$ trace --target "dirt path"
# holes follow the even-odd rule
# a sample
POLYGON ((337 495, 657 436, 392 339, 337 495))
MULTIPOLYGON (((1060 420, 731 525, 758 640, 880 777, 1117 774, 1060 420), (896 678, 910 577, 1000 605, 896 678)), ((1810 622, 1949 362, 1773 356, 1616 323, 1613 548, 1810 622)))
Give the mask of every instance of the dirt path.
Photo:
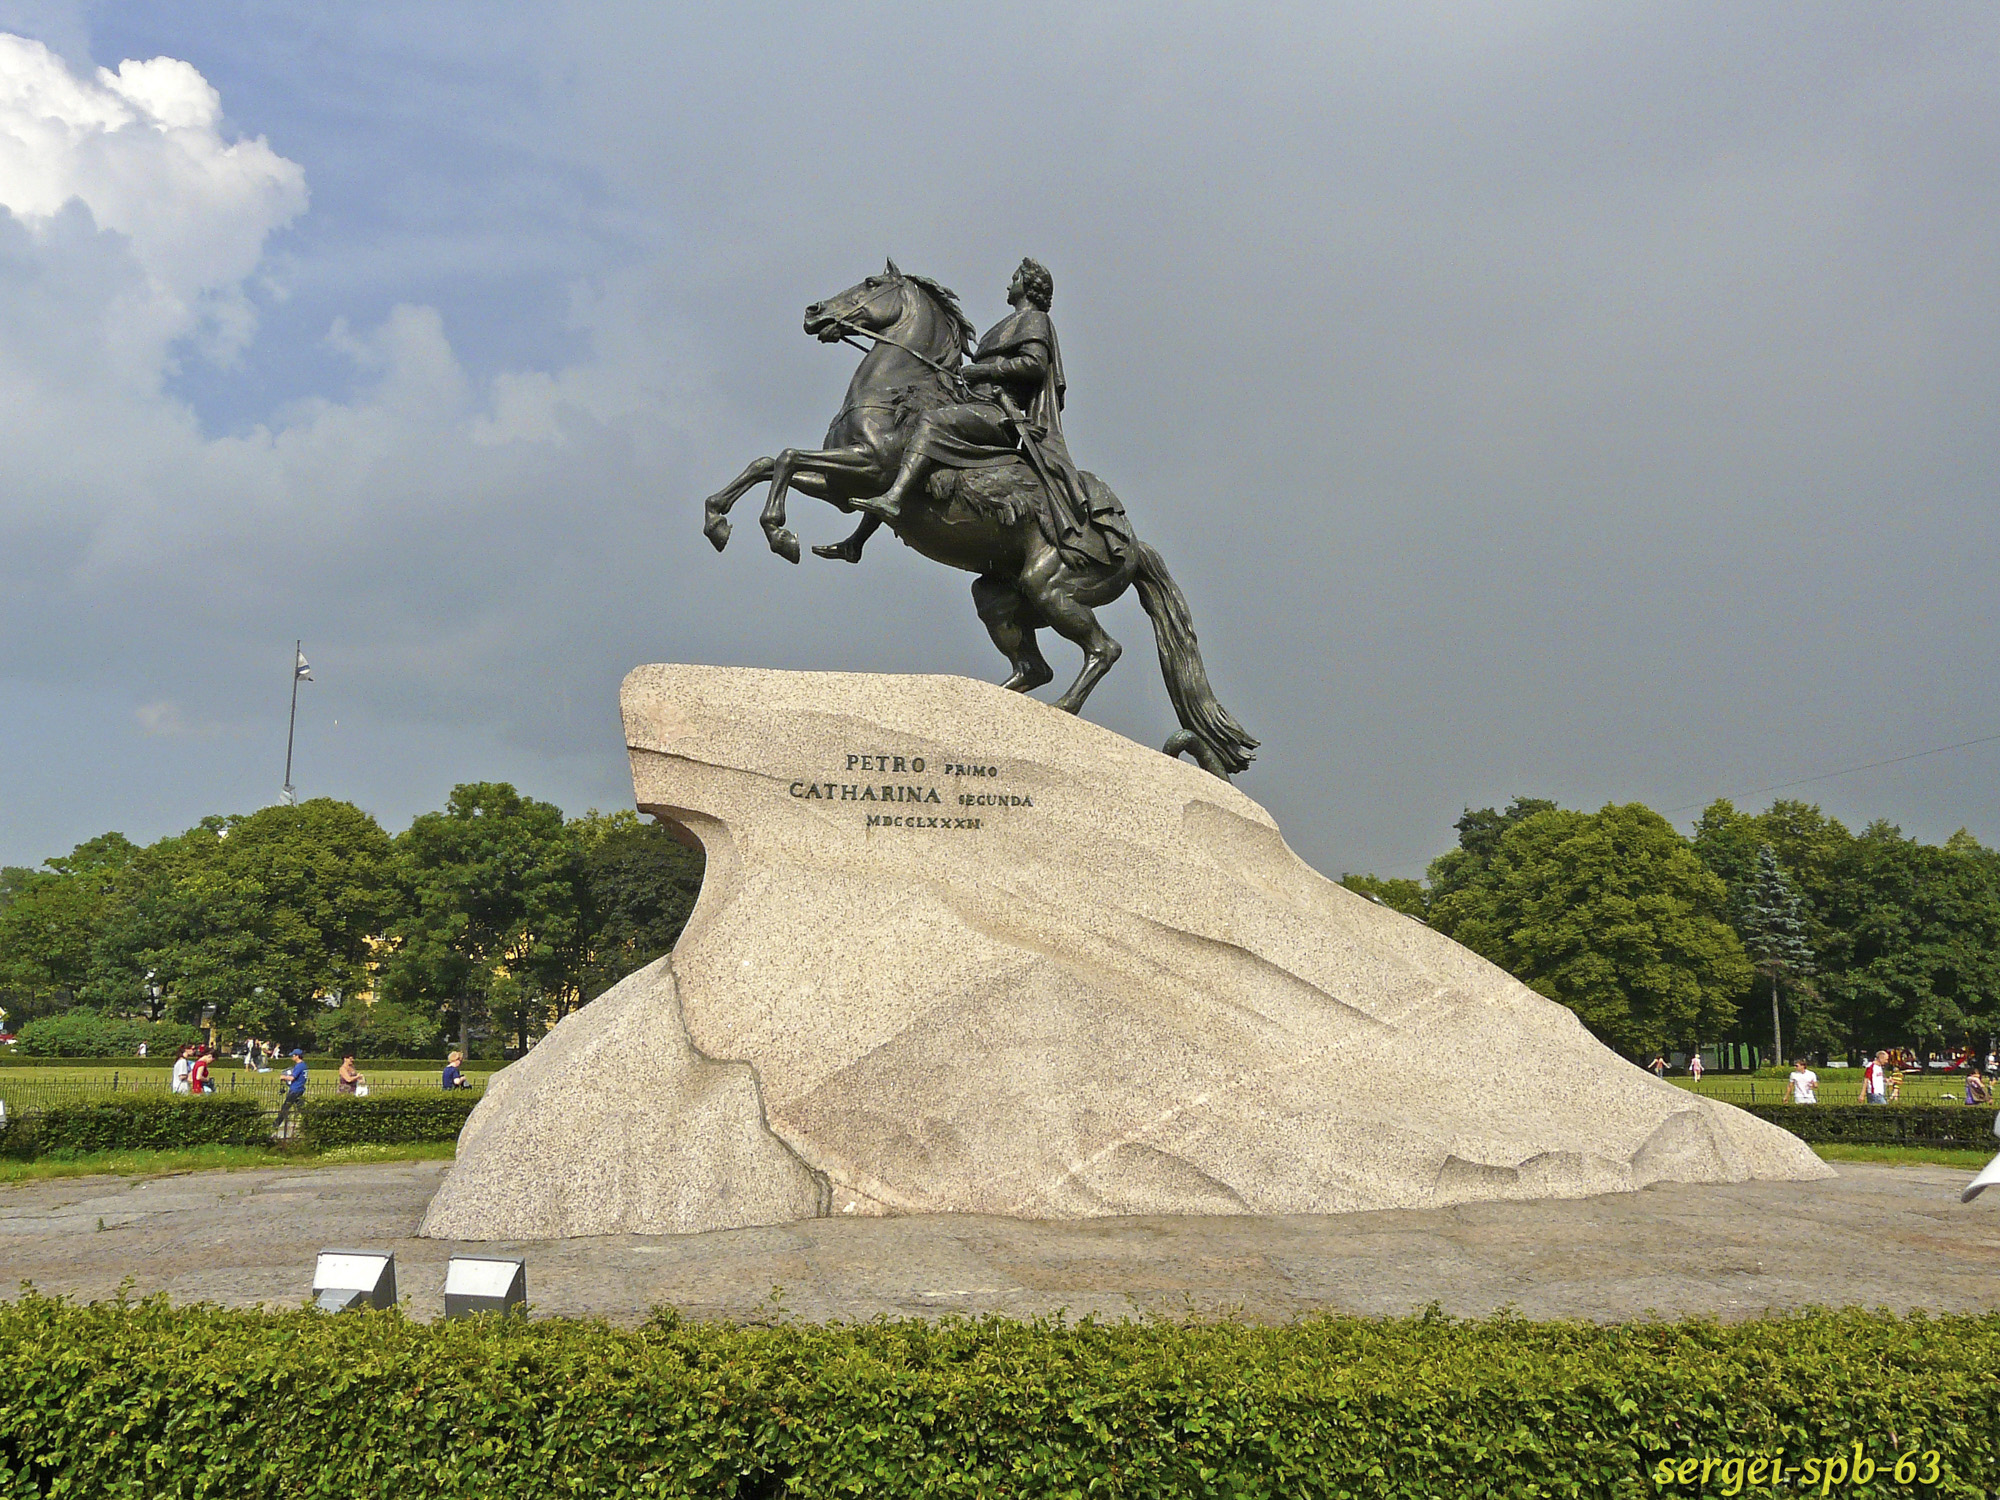
MULTIPOLYGON (((814 1319, 986 1312, 1124 1316, 1238 1309, 1251 1318, 1284 1320, 1317 1310, 1403 1314, 1437 1300, 1449 1313, 1476 1316, 1508 1305, 1533 1318, 1709 1314, 1726 1319, 1815 1304, 1967 1311, 2000 1307, 2000 1193, 1958 1204, 1966 1173, 1943 1168, 1842 1164, 1835 1182, 1724 1187, 1656 1186, 1633 1195, 1324 1217, 1141 1218, 1052 1223, 965 1216, 845 1218, 683 1237, 613 1237, 522 1245, 536 1311, 633 1322, 663 1302, 696 1317, 769 1318, 776 1286, 787 1314, 814 1319)), ((85 1299, 111 1296, 128 1276, 136 1293, 164 1291, 175 1301, 287 1307, 307 1298, 315 1250, 324 1246, 393 1248, 408 1309, 418 1318, 437 1315, 447 1246, 411 1235, 448 1162, 197 1173, 155 1179, 83 1178, 0 1186, 0 1287, 10 1296, 19 1282, 85 1299)))

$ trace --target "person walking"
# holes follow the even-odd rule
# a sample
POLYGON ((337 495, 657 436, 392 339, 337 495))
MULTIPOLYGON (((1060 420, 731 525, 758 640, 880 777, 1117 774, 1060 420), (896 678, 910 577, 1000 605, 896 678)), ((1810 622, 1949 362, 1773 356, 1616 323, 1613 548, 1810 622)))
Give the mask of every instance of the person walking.
POLYGON ((338 1094, 352 1096, 365 1084, 365 1078, 358 1071, 355 1060, 355 1054, 351 1051, 342 1053, 342 1059, 337 1076, 336 1090, 338 1094))
POLYGON ((1788 1096, 1791 1103, 1804 1105, 1816 1104, 1818 1079, 1803 1057, 1795 1061, 1794 1068, 1788 1079, 1788 1096))
POLYGON ((207 1048, 203 1048, 197 1054, 192 1063, 189 1074, 189 1090, 192 1095, 199 1096, 212 1092, 210 1077, 212 1065, 212 1055, 207 1048))
POLYGON ((470 1087, 469 1081, 464 1076, 462 1069, 462 1053, 454 1051, 449 1054, 447 1063, 441 1075, 441 1086, 445 1091, 470 1087))
POLYGON ((1703 1076, 1704 1068, 1704 1060, 1698 1047, 1690 1060, 1689 1073, 1694 1083, 1698 1084, 1703 1076))
POLYGON ((302 1102, 306 1091, 308 1071, 303 1052, 294 1048, 290 1055, 292 1059, 291 1064, 281 1076, 286 1091, 282 1099, 276 1122, 276 1133, 283 1136, 287 1122, 302 1102))
POLYGON ((1991 1104, 1994 1093, 1975 1069, 1967 1074, 1963 1103, 1969 1106, 1991 1104))
POLYGON ((1887 1074, 1888 1052, 1881 1049, 1862 1071, 1860 1102, 1864 1104, 1885 1104, 1887 1100, 1887 1074))
POLYGON ((190 1092, 190 1076, 192 1068, 192 1048, 184 1046, 180 1051, 173 1066, 170 1086, 172 1094, 185 1095, 190 1092))
POLYGON ((1668 1067, 1667 1062, 1663 1055, 1657 1054, 1648 1066, 1657 1078, 1663 1080, 1668 1067))

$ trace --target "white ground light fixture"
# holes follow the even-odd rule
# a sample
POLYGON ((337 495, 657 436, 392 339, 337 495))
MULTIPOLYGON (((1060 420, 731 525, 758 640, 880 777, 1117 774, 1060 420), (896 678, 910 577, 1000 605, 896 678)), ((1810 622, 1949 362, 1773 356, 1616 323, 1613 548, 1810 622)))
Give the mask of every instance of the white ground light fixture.
MULTIPOLYGON (((1993 1159, 1963 1191, 1961 1201, 1970 1202, 1988 1187, 2000 1185, 2000 1154, 1993 1159)), ((1995 1136, 2000 1136, 2000 1115, 1996 1115, 1994 1130, 1995 1136)))
POLYGON ((313 1285, 315 1310, 336 1314, 364 1306, 382 1310, 397 1306, 394 1253, 327 1248, 320 1251, 316 1262, 313 1285))
POLYGON ((448 1264, 444 1295, 444 1311, 447 1319, 460 1318, 486 1312, 526 1316, 525 1259, 512 1258, 453 1255, 448 1264))

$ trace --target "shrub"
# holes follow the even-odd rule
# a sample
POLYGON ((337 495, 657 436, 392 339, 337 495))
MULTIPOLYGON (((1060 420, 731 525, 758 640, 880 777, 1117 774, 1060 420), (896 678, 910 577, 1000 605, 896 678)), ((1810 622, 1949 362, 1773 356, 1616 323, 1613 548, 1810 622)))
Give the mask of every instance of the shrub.
POLYGON ((204 1097, 200 1099, 144 1096, 67 1105, 11 1117, 0 1139, 0 1150, 11 1156, 45 1155, 60 1151, 77 1152, 171 1149, 214 1144, 256 1145, 269 1142, 271 1131, 262 1103, 254 1098, 204 1097))
POLYGON ((1737 1106, 1794 1134, 1808 1143, 1879 1145, 1991 1150, 2000 1147, 1993 1134, 1996 1112, 1993 1108, 1928 1105, 1895 1106, 1752 1104, 1737 1106))
POLYGON ((1925 1318, 1821 1311, 1751 1323, 1533 1324, 1520 1320, 1315 1318, 1290 1327, 987 1320, 761 1328, 687 1324, 665 1313, 635 1332, 572 1321, 413 1323, 395 1311, 329 1317, 169 1307, 164 1298, 81 1307, 29 1294, 0 1308, 0 1484, 41 1495, 863 1496, 1444 1496, 1717 1494, 1722 1483, 1659 1486, 1649 1478, 1663 1461, 1781 1453, 1796 1475, 1805 1459, 1866 1454, 1880 1482, 1839 1492, 1982 1496, 2000 1480, 2000 1315, 1925 1318), (1937 1468, 1923 1488, 1893 1479, 1899 1451, 1937 1468))
POLYGON ((371 1098, 338 1097, 307 1101, 301 1112, 300 1141, 310 1149, 321 1150, 360 1144, 406 1144, 455 1141, 478 1097, 463 1093, 449 1093, 440 1089, 436 1095, 371 1098))
POLYGON ((371 1005, 356 1001, 320 1015, 313 1030, 317 1048, 336 1053, 348 1047, 381 1058, 426 1057, 437 1051, 442 1033, 440 1022, 411 1008, 382 1000, 371 1005))
MULTIPOLYGON (((138 1096, 10 1113, 0 1132, 0 1155, 24 1159, 60 1151, 78 1153, 123 1150, 170 1150, 210 1144, 271 1145, 277 1102, 266 1098, 224 1095, 194 1099, 164 1095, 138 1096)), ((436 1096, 312 1099, 300 1107, 298 1133, 289 1144, 301 1149, 320 1150, 359 1144, 413 1144, 455 1141, 478 1096, 440 1093, 436 1096)))
POLYGON ((108 1017, 98 1012, 80 1007, 25 1023, 18 1034, 17 1051, 31 1057, 134 1057, 140 1042, 146 1042, 150 1054, 157 1056, 202 1039, 197 1028, 170 1022, 154 1022, 133 1018, 108 1017))

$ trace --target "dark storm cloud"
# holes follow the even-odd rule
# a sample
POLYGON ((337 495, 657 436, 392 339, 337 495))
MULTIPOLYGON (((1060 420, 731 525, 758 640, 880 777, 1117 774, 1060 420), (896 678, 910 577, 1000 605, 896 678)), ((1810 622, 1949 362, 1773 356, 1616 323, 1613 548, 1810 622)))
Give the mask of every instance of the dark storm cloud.
MULTIPOLYGON (((1349 9, 804 7, 705 15, 636 7, 323 14, 309 36, 342 88, 292 88, 306 34, 268 12, 113 6, 90 12, 93 58, 183 57, 220 90, 229 122, 303 167, 315 207, 271 239, 256 339, 220 366, 183 347, 161 397, 104 379, 45 411, 54 365, 89 366, 122 254, 67 303, 71 348, 8 343, 14 443, 39 491, 0 503, 0 671, 16 722, 0 734, 0 859, 35 860, 113 823, 147 834, 270 797, 284 733, 277 661, 303 632, 315 661, 302 785, 353 796, 397 822, 463 778, 503 774, 572 808, 627 798, 612 694, 629 664, 662 659, 1001 675, 959 578, 880 542, 862 569, 780 563, 747 521, 719 559, 697 534, 698 501, 757 453, 818 440, 852 358, 801 337, 800 308, 895 257, 955 286, 984 323, 1021 253, 1054 267, 1077 455, 1112 481, 1190 593, 1217 688, 1268 748, 1244 784, 1320 867, 1415 871, 1463 807, 1526 793, 1671 806, 1991 730, 1995 295, 1996 23, 1984 7, 1545 7, 1349 9), (114 460, 83 464, 60 449, 87 418, 114 460)), ((1831 810, 2000 839, 1989 747, 1820 787, 1831 810)), ((1092 717, 1156 744, 1172 726, 1136 604, 1107 614, 1129 654, 1091 703, 1092 717)), ((797 500, 810 540, 841 534, 845 519, 797 500)))

